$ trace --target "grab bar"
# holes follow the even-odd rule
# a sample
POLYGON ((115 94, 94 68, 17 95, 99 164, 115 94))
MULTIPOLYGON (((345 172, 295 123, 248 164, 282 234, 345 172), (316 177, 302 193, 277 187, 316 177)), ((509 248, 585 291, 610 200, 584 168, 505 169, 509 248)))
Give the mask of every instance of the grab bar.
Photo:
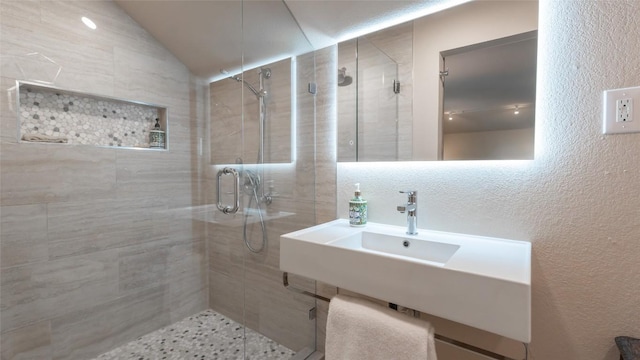
POLYGON ((233 168, 226 167, 218 171, 217 176, 217 197, 218 201, 217 204, 217 208, 221 211, 226 214, 231 214, 236 213, 240 206, 239 201, 239 175, 238 171, 233 168), (234 206, 228 205, 226 206, 221 203, 221 197, 220 193, 221 183, 220 179, 222 175, 233 175, 234 179, 234 206))
MULTIPOLYGON (((497 360, 517 360, 512 358, 487 350, 459 341, 450 338, 439 334, 434 334, 435 339, 466 351, 468 351, 490 358, 497 360)), ((283 283, 284 287, 292 291, 312 297, 323 301, 330 302, 331 299, 291 286, 288 281, 288 273, 283 271, 283 283)), ((525 360, 528 359, 528 344, 524 343, 525 351, 525 360)))

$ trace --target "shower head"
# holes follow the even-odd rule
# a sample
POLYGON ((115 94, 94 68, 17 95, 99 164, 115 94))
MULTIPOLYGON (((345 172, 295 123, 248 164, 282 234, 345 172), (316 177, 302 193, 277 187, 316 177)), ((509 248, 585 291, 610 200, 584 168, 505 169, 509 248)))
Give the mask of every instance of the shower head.
POLYGON ((231 77, 235 81, 244 83, 244 84, 255 96, 259 98, 265 95, 266 95, 266 91, 262 90, 256 90, 251 84, 244 80, 240 77, 240 76, 236 75, 231 77))
POLYGON ((259 73, 260 74, 265 78, 268 79, 271 77, 271 69, 269 68, 260 68, 259 73))
POLYGON ((353 81, 352 77, 347 75, 341 81, 339 78, 338 85, 339 86, 341 87, 350 85, 353 81))
POLYGON ((338 86, 346 86, 350 85, 353 81, 352 77, 348 75, 346 75, 346 67, 341 67, 343 68, 338 69, 338 86))

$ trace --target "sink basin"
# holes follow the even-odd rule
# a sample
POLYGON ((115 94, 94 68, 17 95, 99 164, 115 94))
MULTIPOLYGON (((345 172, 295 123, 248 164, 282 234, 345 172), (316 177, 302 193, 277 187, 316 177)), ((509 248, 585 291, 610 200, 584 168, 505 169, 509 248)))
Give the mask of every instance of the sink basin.
POLYGON ((418 235, 406 235, 406 228, 369 222, 365 228, 350 227, 347 219, 340 219, 323 224, 282 235, 280 245, 280 266, 281 270, 313 279, 379 299, 397 304, 524 342, 531 342, 531 246, 529 242, 419 229, 418 235))
POLYGON ((413 259, 426 261, 434 265, 443 266, 460 247, 460 245, 438 242, 404 236, 396 236, 377 233, 367 231, 363 231, 328 243, 330 245, 352 249, 356 250, 369 251, 383 255, 396 256, 404 258, 407 260, 413 259))

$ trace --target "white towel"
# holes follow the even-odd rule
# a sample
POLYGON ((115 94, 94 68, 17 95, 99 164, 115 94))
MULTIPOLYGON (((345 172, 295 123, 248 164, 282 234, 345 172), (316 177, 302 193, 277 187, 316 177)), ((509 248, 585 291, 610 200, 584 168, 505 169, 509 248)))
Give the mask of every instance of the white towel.
POLYGON ((67 143, 68 139, 65 137, 58 137, 50 136, 42 134, 25 134, 22 136, 22 140, 27 141, 33 142, 56 143, 67 143))
POLYGON ((326 335, 326 360, 373 360, 377 359, 384 360, 400 359, 405 360, 436 360, 434 336, 433 328, 428 322, 414 318, 366 300, 337 294, 330 302, 326 335))

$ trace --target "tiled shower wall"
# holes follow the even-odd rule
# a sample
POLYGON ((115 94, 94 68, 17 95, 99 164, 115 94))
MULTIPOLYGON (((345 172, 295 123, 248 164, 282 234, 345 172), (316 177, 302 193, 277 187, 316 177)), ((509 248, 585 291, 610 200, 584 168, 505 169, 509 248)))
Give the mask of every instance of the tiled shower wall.
POLYGON ((207 86, 194 76, 182 64, 111 1, 8 1, 0 2, 2 63, 0 128, 1 270, 0 307, 2 359, 30 358, 45 359, 82 359, 91 357, 207 307, 204 225, 175 215, 175 209, 184 209, 200 202, 199 159, 195 145, 202 133, 207 86), (53 81, 53 86, 106 96, 166 105, 170 112, 171 149, 165 152, 122 150, 81 145, 17 143, 17 114, 8 94, 14 93, 15 80, 53 81), (99 26, 94 32, 78 21, 82 15, 92 18, 99 26), (52 60, 62 70, 54 80, 43 55, 52 60))

